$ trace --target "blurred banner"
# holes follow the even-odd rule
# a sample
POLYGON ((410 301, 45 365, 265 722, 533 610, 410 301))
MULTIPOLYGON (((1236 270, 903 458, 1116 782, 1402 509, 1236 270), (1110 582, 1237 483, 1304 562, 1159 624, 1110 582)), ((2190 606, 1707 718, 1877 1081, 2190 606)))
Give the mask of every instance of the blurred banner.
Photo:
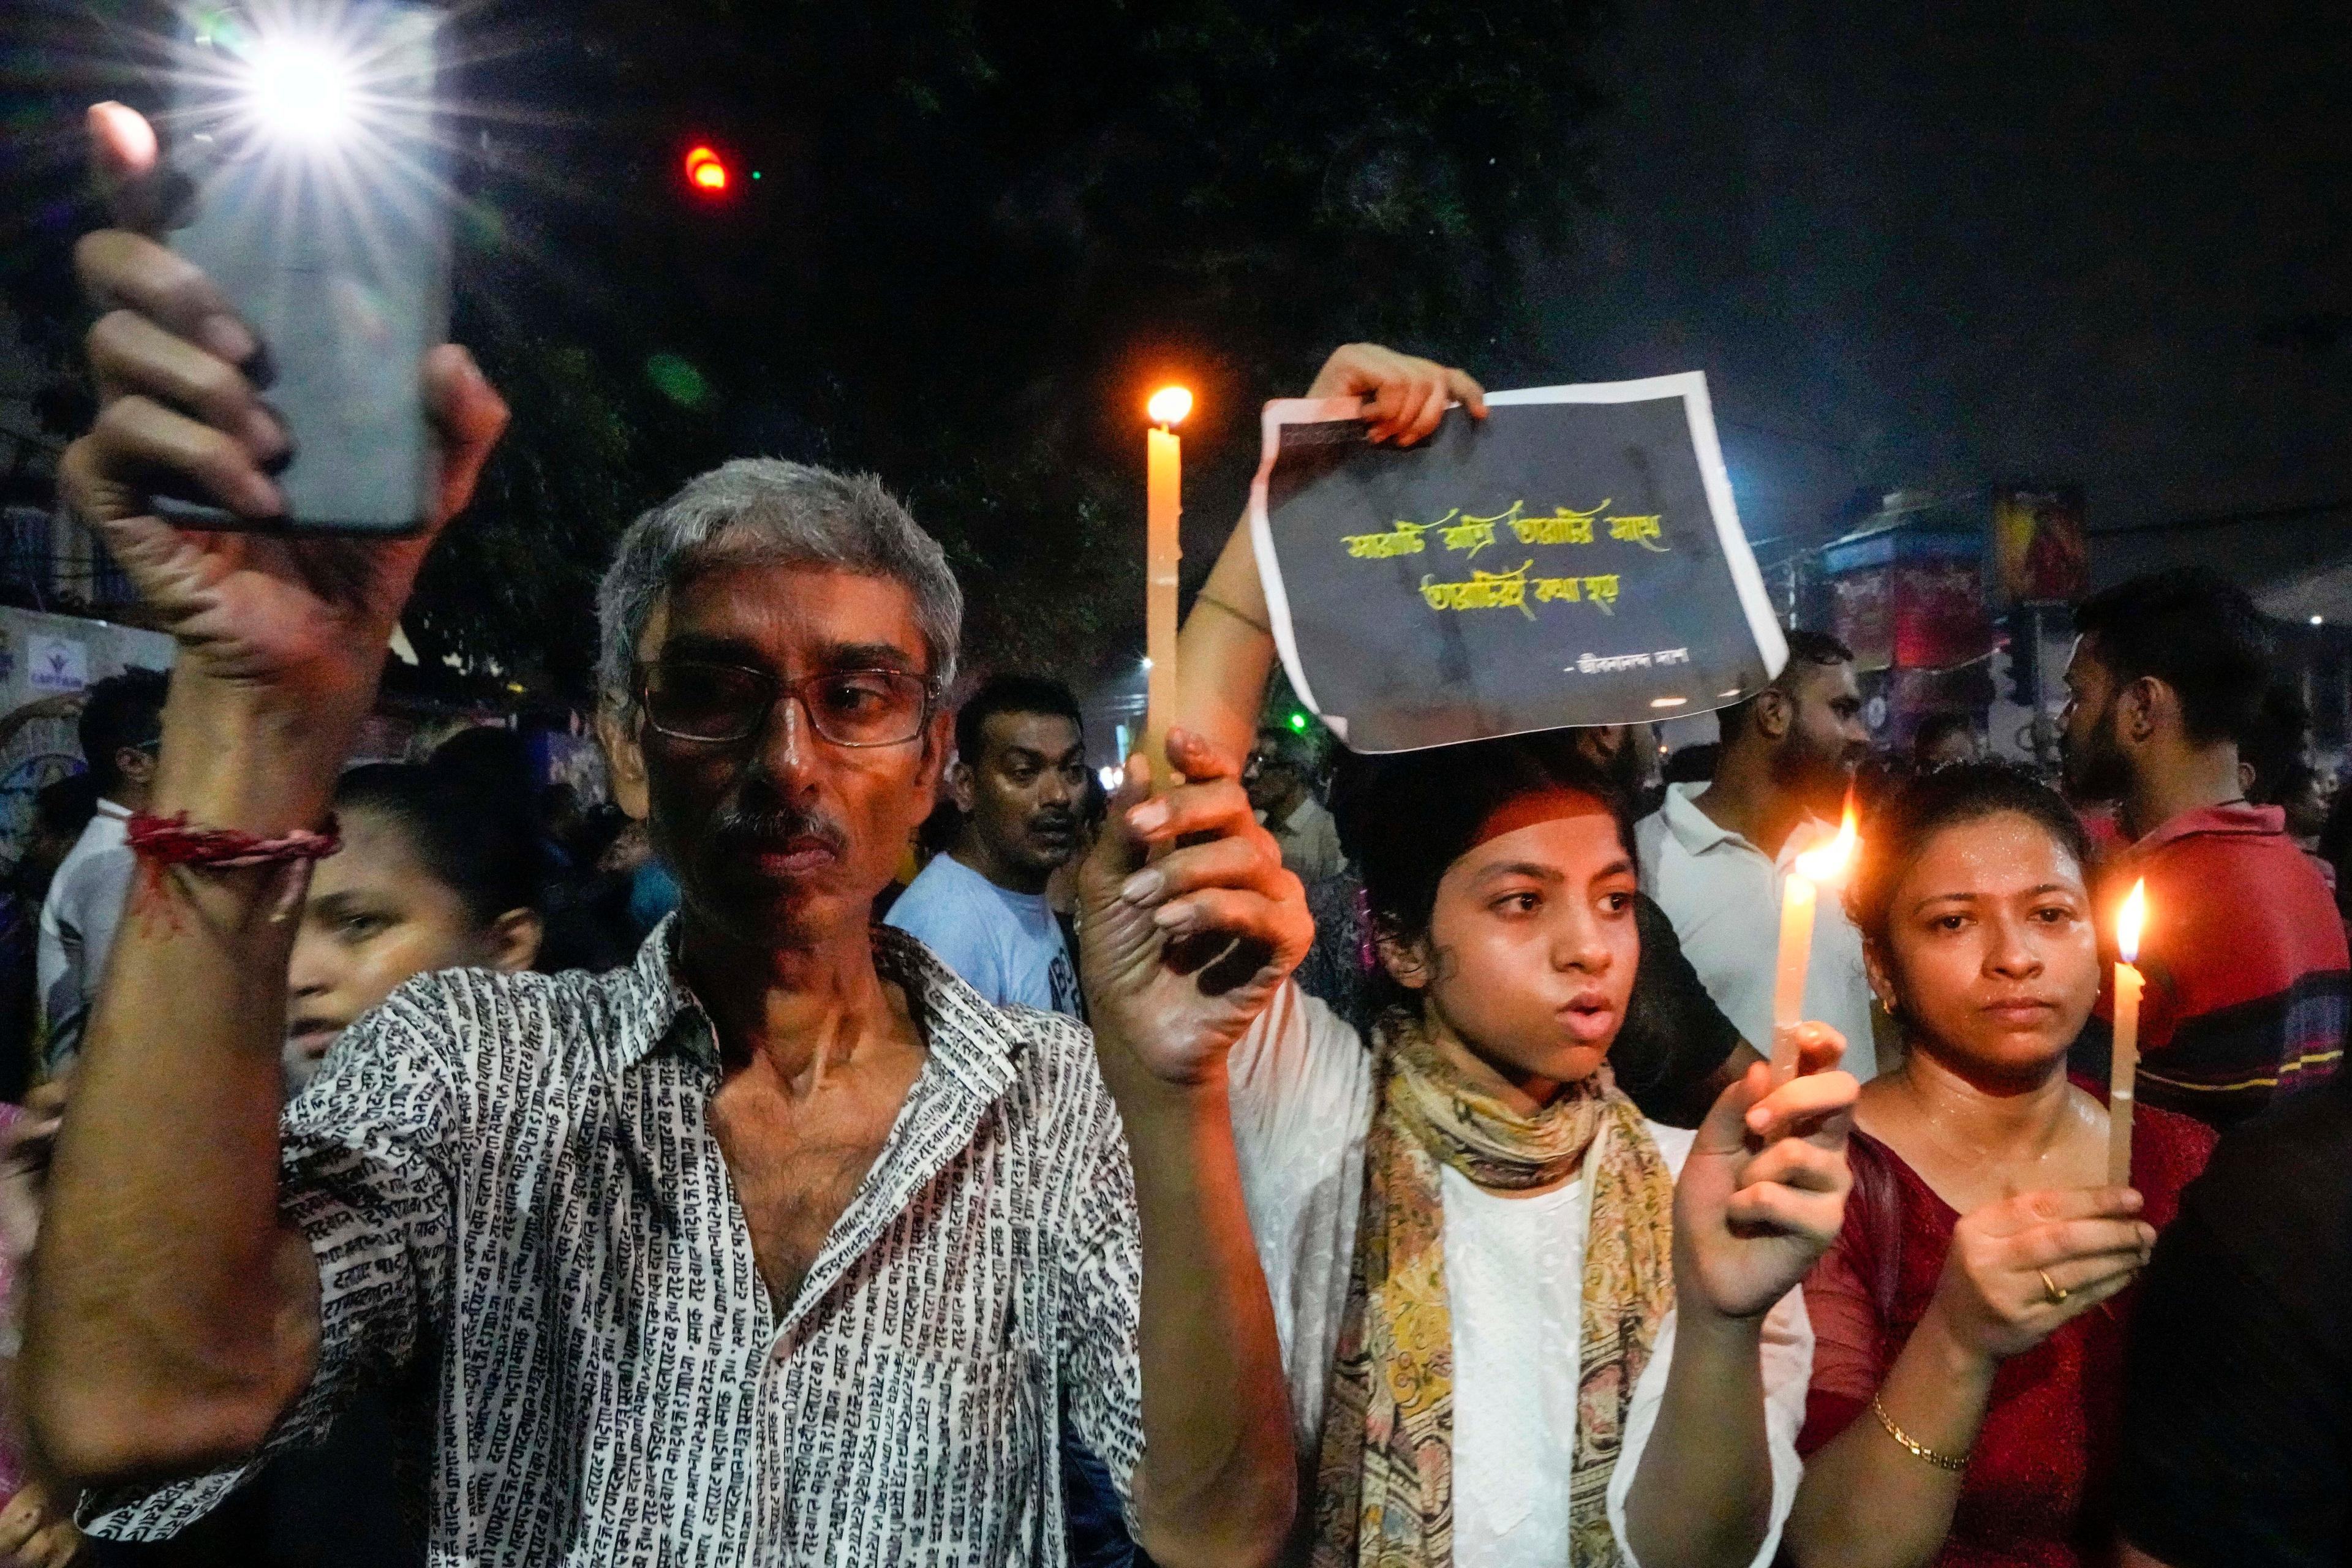
POLYGON ((1736 514, 1701 374, 1492 394, 1486 422, 1454 408, 1432 439, 1409 450, 1369 444, 1355 399, 1275 401, 1265 408, 1263 461, 1251 494, 1250 522, 1278 647, 1297 695, 1354 751, 1407 750, 1566 726, 1648 721, 1719 708, 1769 683, 1787 658, 1784 639, 1736 514))
POLYGON ((2075 486, 2035 487, 2012 485, 1995 487, 1992 503, 1992 533, 2001 599, 2010 604, 2074 602, 2088 593, 2088 558, 2083 492, 2075 486))

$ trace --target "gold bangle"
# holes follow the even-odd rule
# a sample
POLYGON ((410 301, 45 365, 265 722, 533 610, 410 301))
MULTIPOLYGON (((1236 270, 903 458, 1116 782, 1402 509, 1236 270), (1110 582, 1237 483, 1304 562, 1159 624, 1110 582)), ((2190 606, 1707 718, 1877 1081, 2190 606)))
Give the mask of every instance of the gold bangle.
POLYGON ((1880 1396, 1874 1394, 1871 1407, 1874 1415, 1890 1437, 1915 1457, 1948 1472, 1959 1473, 1966 1471, 1969 1462, 1968 1456, 1954 1458, 1943 1454, 1917 1441, 1900 1428, 1885 1411, 1880 1396))

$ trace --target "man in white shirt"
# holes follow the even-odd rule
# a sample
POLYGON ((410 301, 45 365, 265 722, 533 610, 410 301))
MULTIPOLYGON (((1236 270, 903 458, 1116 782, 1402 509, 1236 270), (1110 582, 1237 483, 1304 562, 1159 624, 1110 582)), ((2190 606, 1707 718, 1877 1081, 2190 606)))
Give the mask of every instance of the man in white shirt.
POLYGON ((76 1055, 136 868, 126 841, 129 817, 148 808, 168 678, 157 671, 135 668, 93 684, 79 721, 79 741, 99 795, 96 814, 59 866, 39 914, 37 966, 47 1068, 53 1075, 76 1055))
POLYGON ((1333 816, 1315 795, 1307 746, 1297 735, 1277 729, 1261 730, 1244 776, 1252 806, 1279 846, 1285 868, 1309 886, 1340 873, 1346 863, 1333 816))
MULTIPOLYGON (((1851 649, 1825 634, 1792 629, 1788 664, 1772 686, 1719 714, 1722 744, 1711 784, 1671 785, 1663 807, 1636 825, 1642 886, 1671 919, 1685 952, 1714 1000, 1746 1038, 1762 1046, 1771 1040, 1779 915, 1786 877, 1793 858, 1828 833, 1855 767, 1869 747, 1851 649)), ((1849 1043, 1844 1066, 1861 1079, 1874 1076, 1870 997, 1859 938, 1834 897, 1824 896, 1817 908, 1803 1014, 1838 1029, 1849 1043)))
POLYGON ((957 756, 948 784, 962 821, 955 844, 927 866, 889 910, 886 921, 919 939, 956 973, 992 1002, 1079 1016, 1079 988, 1064 932, 1046 898, 1047 881, 1078 848, 1079 812, 1087 784, 1080 712, 1070 690, 1057 680, 1010 674, 990 679, 964 705, 956 718, 957 756))

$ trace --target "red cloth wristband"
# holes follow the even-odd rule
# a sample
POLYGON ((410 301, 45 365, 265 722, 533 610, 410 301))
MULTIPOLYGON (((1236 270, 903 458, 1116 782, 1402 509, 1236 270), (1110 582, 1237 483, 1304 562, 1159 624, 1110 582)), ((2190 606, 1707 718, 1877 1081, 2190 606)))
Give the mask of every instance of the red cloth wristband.
POLYGON ((169 818, 137 812, 129 818, 126 839, 134 855, 159 867, 179 865, 228 868, 316 860, 336 854, 341 847, 336 821, 331 815, 321 831, 298 829, 280 837, 267 837, 236 830, 190 826, 184 812, 169 818))

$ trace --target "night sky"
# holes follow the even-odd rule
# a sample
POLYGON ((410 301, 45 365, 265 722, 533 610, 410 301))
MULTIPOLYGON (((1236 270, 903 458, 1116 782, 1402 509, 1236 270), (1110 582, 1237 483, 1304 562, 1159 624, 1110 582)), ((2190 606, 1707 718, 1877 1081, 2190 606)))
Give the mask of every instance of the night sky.
MULTIPOLYGON (((1539 281, 1549 337, 1511 365, 1552 379, 1606 379, 1697 367, 1708 372, 1745 523, 1766 561, 1786 552, 1770 536, 1815 537, 1855 487, 1969 485, 2009 476, 2084 485, 2093 530, 2352 498, 2352 13, 2340 4, 2249 3, 2118 6, 2055 0, 1942 0, 1918 6, 1756 3, 1627 6, 1600 78, 1615 100, 1597 128, 1603 203, 1539 281)), ((2352 510, 2312 521, 2109 540, 2095 547, 2095 575, 2110 580, 2161 551, 2228 550, 2244 558, 2336 553, 2352 542, 2352 510)))

